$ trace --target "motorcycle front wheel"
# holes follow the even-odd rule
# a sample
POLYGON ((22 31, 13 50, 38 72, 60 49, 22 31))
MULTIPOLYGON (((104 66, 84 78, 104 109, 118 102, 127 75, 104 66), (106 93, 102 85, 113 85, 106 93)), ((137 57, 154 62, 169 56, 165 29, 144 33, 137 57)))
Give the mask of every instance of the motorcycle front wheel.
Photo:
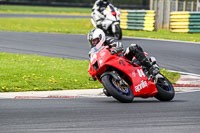
POLYGON ((121 40, 122 38, 122 28, 121 30, 120 25, 116 25, 116 32, 114 34, 114 38, 118 40, 121 40))
POLYGON ((156 87, 158 91, 158 92, 155 97, 156 98, 161 101, 170 101, 174 98, 175 94, 175 92, 174 88, 170 82, 166 77, 161 74, 158 75, 160 75, 158 79, 157 80, 156 87))
POLYGON ((130 87, 131 86, 126 85, 128 86, 120 86, 119 81, 117 81, 110 75, 106 75, 102 77, 102 83, 104 87, 108 92, 108 93, 120 102, 125 103, 129 103, 133 101, 134 96, 132 91, 130 87))

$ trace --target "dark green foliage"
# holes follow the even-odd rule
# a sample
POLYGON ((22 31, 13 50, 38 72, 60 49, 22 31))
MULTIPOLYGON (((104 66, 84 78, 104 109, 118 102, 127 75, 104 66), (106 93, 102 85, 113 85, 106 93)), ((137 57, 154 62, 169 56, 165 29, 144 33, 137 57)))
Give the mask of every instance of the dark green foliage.
MULTIPOLYGON (((96 0, 4 0, 7 2, 11 3, 24 4, 35 5, 35 4, 39 5, 43 5, 60 6, 65 6, 82 7, 92 7, 95 1, 96 0)), ((149 0, 118 0, 111 0, 109 1, 118 7, 122 8, 137 9, 148 9, 149 7, 149 0)))

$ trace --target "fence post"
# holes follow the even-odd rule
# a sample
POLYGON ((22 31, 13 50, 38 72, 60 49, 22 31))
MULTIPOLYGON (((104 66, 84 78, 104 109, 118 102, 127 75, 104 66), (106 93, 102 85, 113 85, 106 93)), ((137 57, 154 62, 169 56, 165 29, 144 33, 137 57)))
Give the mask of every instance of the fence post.
POLYGON ((186 11, 186 0, 184 0, 183 5, 183 11, 186 11))
POLYGON ((163 17, 164 13, 163 15, 164 4, 164 0, 158 0, 157 13, 157 29, 162 28, 163 28, 163 17))
POLYGON ((191 11, 194 11, 194 1, 192 1, 191 4, 191 11))
POLYGON ((178 11, 178 0, 176 0, 176 11, 178 11))
POLYGON ((158 0, 154 0, 153 4, 154 6, 153 10, 155 10, 155 30, 159 29, 158 28, 158 0))
POLYGON ((168 29, 169 29, 170 21, 170 16, 171 4, 171 0, 164 0, 164 8, 163 13, 164 11, 163 16, 164 16, 163 19, 163 28, 168 29))
POLYGON ((153 10, 153 0, 150 0, 150 10, 153 10))

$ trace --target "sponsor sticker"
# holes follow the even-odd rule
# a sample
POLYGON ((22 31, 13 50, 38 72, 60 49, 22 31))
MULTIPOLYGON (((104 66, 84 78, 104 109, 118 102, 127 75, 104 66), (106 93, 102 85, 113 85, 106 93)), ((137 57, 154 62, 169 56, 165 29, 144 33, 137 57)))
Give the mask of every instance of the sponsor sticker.
POLYGON ((147 82, 142 80, 141 83, 136 86, 135 85, 135 90, 136 92, 140 92, 143 88, 147 87, 147 82))

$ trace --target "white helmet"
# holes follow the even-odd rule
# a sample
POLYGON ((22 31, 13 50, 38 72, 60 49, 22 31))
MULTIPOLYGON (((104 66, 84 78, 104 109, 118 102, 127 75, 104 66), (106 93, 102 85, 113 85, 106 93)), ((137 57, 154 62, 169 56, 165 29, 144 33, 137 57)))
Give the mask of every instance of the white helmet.
POLYGON ((104 31, 98 28, 94 29, 92 29, 89 33, 87 38, 89 42, 89 45, 90 43, 91 47, 95 47, 96 46, 98 48, 102 46, 105 41, 105 33, 103 32, 104 31))

